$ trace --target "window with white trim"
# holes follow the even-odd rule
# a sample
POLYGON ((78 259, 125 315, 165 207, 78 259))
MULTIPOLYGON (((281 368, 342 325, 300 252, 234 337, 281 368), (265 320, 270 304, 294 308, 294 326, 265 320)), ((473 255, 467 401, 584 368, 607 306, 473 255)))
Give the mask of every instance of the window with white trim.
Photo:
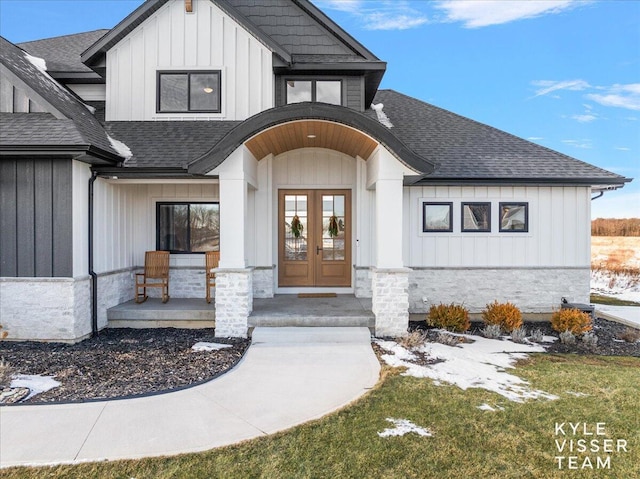
POLYGON ((157 77, 157 113, 221 113, 221 71, 159 71, 157 77))

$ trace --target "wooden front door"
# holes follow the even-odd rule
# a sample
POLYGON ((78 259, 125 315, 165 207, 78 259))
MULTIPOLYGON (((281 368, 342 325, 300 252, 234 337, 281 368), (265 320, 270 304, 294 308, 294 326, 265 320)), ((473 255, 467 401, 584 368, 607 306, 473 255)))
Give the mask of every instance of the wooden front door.
POLYGON ((278 211, 279 285, 281 287, 351 287, 351 190, 280 190, 278 211))

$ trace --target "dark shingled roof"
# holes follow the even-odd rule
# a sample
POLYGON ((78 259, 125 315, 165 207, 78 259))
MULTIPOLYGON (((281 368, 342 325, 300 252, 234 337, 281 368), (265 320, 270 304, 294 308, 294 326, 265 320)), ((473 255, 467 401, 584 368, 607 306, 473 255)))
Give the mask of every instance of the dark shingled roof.
POLYGON ((110 134, 126 144, 132 151, 133 157, 125 162, 125 167, 176 168, 186 168, 188 164, 206 153, 229 132, 242 122, 235 121, 121 121, 119 122, 106 122, 105 127, 110 134))
POLYGON ((261 30, 292 54, 307 54, 356 55, 345 43, 334 35, 314 18, 304 11, 295 3, 290 0, 226 0, 261 30))
POLYGON ((0 113, 0 143, 3 147, 16 146, 58 146, 81 145, 86 143, 83 137, 78 130, 73 120, 58 119, 49 113, 0 113))
MULTIPOLYGON (((436 169, 431 173, 422 170, 418 183, 476 182, 489 181, 503 182, 516 181, 540 183, 593 184, 622 184, 627 180, 623 177, 496 129, 391 90, 381 90, 376 97, 376 103, 384 103, 384 111, 394 126, 388 130, 409 149, 423 159, 436 164, 436 169)), ((189 164, 206 154, 230 132, 243 123, 236 121, 185 121, 165 122, 106 122, 107 131, 130 147, 135 156, 125 163, 126 167, 186 169, 189 164)), ((362 114, 349 109, 350 115, 364 115, 377 121, 377 115, 372 109, 362 114)))
POLYGON ((16 46, 18 46, 34 56, 45 59, 47 66, 47 70, 52 73, 61 72, 92 73, 93 71, 81 62, 80 55, 109 31, 108 29, 102 29, 93 31, 39 40, 21 43, 16 46))
MULTIPOLYGON (((619 184, 625 181, 623 177, 505 132, 392 90, 379 90, 373 103, 384 105, 383 111, 394 126, 390 130, 413 151, 437 165, 434 172, 424 177, 423 181, 468 179, 473 180, 516 179, 565 180, 569 182, 577 180, 619 184)), ((377 113, 369 109, 366 114, 375 118, 377 113)))
POLYGON ((78 131, 82 135, 83 143, 95 156, 114 161, 120 160, 118 153, 111 144, 105 131, 100 123, 91 113, 86 106, 47 74, 43 72, 27 59, 26 52, 0 36, 0 62, 52 107, 52 112, 56 111, 68 120, 73 120, 78 131))

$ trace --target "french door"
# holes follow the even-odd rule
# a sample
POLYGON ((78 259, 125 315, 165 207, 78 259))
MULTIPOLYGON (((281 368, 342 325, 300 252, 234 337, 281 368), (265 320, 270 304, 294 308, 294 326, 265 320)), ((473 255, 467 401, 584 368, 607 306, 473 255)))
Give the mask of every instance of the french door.
POLYGON ((351 190, 279 190, 278 213, 279 287, 351 287, 351 190))

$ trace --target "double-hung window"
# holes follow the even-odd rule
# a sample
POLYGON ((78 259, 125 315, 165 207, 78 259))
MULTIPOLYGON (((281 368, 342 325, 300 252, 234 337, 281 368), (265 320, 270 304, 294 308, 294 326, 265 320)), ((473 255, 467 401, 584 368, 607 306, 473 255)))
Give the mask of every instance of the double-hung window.
POLYGON ((157 113, 221 113, 221 71, 159 71, 157 77, 157 113))
POLYGON ((176 202, 172 203, 158 202, 157 207, 156 221, 157 227, 156 243, 158 250, 169 251, 173 253, 196 253, 219 250, 220 232, 219 203, 196 203, 176 202))

